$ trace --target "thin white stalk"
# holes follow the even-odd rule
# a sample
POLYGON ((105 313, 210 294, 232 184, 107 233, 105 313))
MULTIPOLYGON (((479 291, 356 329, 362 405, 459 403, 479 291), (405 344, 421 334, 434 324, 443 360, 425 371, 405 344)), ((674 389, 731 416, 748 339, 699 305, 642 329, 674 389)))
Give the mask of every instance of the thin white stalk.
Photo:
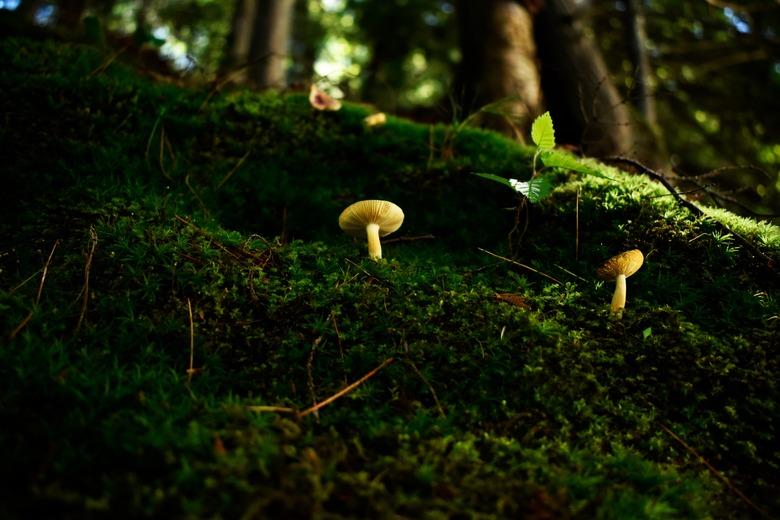
POLYGON ((379 236, 379 224, 372 223, 367 225, 366 229, 368 241, 368 249, 369 257, 373 260, 377 260, 382 258, 382 253, 381 244, 379 236))
POLYGON ((613 313, 620 313, 625 306, 627 291, 625 274, 620 274, 616 279, 616 285, 611 304, 611 309, 613 313))

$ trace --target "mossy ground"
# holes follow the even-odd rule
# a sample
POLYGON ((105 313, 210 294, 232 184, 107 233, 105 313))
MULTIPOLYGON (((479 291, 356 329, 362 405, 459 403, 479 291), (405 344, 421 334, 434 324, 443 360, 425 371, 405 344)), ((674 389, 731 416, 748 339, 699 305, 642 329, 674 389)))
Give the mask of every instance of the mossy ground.
POLYGON ((468 173, 476 170, 527 179, 533 152, 489 132, 420 125, 390 117, 387 126, 366 130, 361 121, 370 109, 350 104, 336 114, 313 113, 304 95, 233 93, 208 97, 208 91, 152 84, 117 64, 101 70, 106 58, 88 49, 9 38, 2 42, 2 174, 0 254, 0 413, 4 490, 0 511, 11 516, 83 517, 106 514, 208 517, 473 517, 734 518, 760 515, 706 468, 699 455, 769 515, 780 515, 778 431, 778 279, 714 221, 719 218, 774 258, 780 253, 779 229, 713 210, 709 219, 696 219, 648 180, 599 165, 612 180, 557 172, 555 194, 530 208, 527 231, 516 258, 561 283, 487 255, 478 247, 506 255, 513 195, 468 173), (362 198, 389 198, 405 209, 404 236, 434 234, 436 239, 388 243, 381 263, 365 260, 365 247, 340 233, 335 219, 346 204, 362 198), (646 253, 646 265, 628 281, 628 307, 621 321, 608 317, 612 286, 596 279, 593 271, 610 255, 636 246, 646 253), (310 416, 252 411, 257 404, 305 410, 391 358, 395 359, 357 389, 310 416), (189 381, 190 335, 189 303, 193 309, 195 375, 189 381), (41 271, 57 242, 38 301, 41 271), (579 218, 579 251, 575 252, 577 214, 579 218))

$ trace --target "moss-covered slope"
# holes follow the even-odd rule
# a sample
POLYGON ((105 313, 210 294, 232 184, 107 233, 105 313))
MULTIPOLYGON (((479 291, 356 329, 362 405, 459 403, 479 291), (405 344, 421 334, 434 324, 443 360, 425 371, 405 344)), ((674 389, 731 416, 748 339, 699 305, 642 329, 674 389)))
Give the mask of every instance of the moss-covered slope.
POLYGON ((361 122, 370 109, 349 104, 337 113, 314 113, 303 95, 219 93, 152 84, 89 49, 7 38, 0 45, 2 105, 0 223, 0 414, 4 516, 152 515, 174 517, 483 517, 728 518, 780 514, 777 339, 780 326, 777 275, 713 220, 717 218, 773 258, 780 254, 779 229, 715 211, 697 220, 648 179, 597 166, 607 179, 556 172, 554 195, 531 207, 516 260, 537 272, 493 257, 478 248, 504 256, 513 219, 511 192, 468 174, 476 170, 527 179, 533 152, 485 131, 420 125, 393 118, 383 127, 366 129, 361 122), (405 209, 406 221, 398 236, 436 236, 385 244, 383 263, 365 260, 365 245, 348 239, 335 225, 345 205, 362 198, 389 198, 405 209), (628 283, 628 307, 621 321, 609 318, 611 286, 593 276, 603 259, 628 248, 641 248, 647 263, 628 283), (381 365, 381 369, 350 393, 304 418, 295 413, 327 398, 381 365))

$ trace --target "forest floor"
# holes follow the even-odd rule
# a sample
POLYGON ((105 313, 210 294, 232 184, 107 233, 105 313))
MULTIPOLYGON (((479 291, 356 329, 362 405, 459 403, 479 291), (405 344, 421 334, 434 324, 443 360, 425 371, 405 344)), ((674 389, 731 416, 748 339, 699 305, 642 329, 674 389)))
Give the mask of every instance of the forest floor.
POLYGON ((779 304, 776 259, 780 258, 780 229, 710 208, 697 218, 653 181, 590 161, 602 177, 557 170, 545 173, 556 189, 521 217, 528 227, 510 255, 507 237, 514 221, 512 190, 469 174, 481 171, 525 180, 531 175, 533 150, 486 131, 459 126, 417 124, 390 116, 384 126, 367 128, 362 121, 371 108, 347 103, 338 113, 315 112, 304 94, 219 92, 154 83, 89 47, 11 38, 0 41, 2 128, 0 178, 0 429, 3 517, 145 516, 247 518, 337 517, 722 518, 780 516, 779 304), (402 229, 387 237, 382 262, 366 259, 366 244, 342 234, 336 218, 348 204, 367 197, 392 200, 407 214, 402 229), (594 275, 608 257, 636 247, 645 253, 645 265, 628 280, 628 304, 621 320, 608 312, 613 286, 594 275))

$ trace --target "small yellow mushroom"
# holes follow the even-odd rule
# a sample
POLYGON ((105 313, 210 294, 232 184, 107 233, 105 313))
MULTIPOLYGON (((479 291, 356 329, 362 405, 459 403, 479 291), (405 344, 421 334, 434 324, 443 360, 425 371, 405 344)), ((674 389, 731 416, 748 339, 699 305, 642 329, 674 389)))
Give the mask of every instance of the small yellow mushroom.
POLYGON ((635 273, 642 265, 644 260, 644 256, 640 250, 636 249, 616 255, 605 262, 597 271, 597 276, 604 280, 610 281, 614 280, 616 285, 611 304, 611 312, 620 316, 625 306, 627 289, 626 286, 626 279, 635 273))
POLYGON ((382 259, 380 238, 393 232, 400 228, 404 219, 404 214, 400 207, 391 202, 382 200, 364 200, 351 205, 342 212, 339 218, 339 227, 351 236, 367 237, 369 257, 374 260, 382 259))

